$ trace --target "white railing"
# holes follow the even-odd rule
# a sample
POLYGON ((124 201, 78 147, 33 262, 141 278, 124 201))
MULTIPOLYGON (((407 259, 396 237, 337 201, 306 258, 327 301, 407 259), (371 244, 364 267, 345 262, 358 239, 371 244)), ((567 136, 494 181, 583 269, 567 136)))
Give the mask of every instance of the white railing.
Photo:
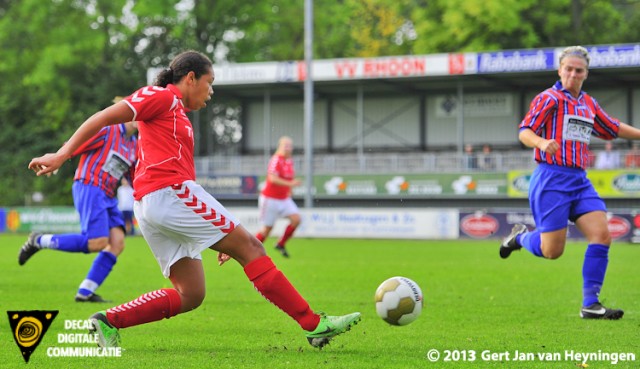
MULTIPOLYGON (((531 150, 500 152, 489 154, 488 159, 493 163, 491 168, 486 169, 479 165, 468 167, 466 156, 453 152, 421 153, 369 153, 361 155, 354 153, 326 154, 315 154, 313 160, 314 174, 349 174, 420 173, 455 172, 479 172, 486 171, 501 172, 520 169, 525 170, 534 168, 531 150)), ((263 155, 250 155, 252 156, 199 157, 195 159, 196 171, 199 175, 264 175, 268 158, 263 155)), ((296 169, 301 175, 304 167, 304 159, 303 155, 296 155, 294 159, 296 169)), ((478 157, 479 162, 483 159, 478 157)))

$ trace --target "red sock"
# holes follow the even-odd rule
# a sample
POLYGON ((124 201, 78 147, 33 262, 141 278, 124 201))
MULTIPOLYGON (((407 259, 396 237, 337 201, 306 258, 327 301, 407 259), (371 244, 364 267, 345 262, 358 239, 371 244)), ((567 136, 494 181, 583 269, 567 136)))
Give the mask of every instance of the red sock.
POLYGON ((181 309, 181 299, 179 293, 174 289, 162 289, 147 293, 130 302, 108 309, 106 313, 108 321, 116 328, 124 328, 160 320, 164 318, 169 318, 178 314, 181 309))
POLYGON ((306 301, 291 284, 284 274, 279 270, 276 267, 268 256, 263 256, 248 263, 244 268, 245 273, 252 282, 257 290, 268 300, 290 316, 305 330, 312 331, 317 327, 320 317, 312 311, 306 301))
POLYGON ((296 229, 296 227, 292 227, 291 225, 288 225, 279 241, 278 240, 278 245, 279 245, 284 247, 289 238, 291 238, 293 234, 296 229))
POLYGON ((260 242, 264 242, 264 240, 265 238, 263 234, 259 232, 255 236, 260 242))

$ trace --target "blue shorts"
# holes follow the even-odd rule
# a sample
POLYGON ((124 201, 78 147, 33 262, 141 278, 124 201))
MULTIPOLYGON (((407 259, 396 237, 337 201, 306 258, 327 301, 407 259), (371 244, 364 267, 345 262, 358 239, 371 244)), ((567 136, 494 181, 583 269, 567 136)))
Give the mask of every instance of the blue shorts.
POLYGON ((606 211, 606 205, 595 190, 591 182, 586 176, 586 172, 581 169, 545 164, 539 164, 533 173, 530 181, 529 194, 530 205, 537 229, 541 232, 551 232, 568 227, 568 220, 575 222, 581 215, 595 211, 606 211))
POLYGON ((121 227, 124 231, 125 227, 122 212, 118 209, 118 203, 117 199, 108 197, 99 187, 83 184, 78 181, 74 181, 72 188, 72 192, 75 206, 80 218, 81 232, 90 239, 102 237, 109 237, 110 228, 121 227))

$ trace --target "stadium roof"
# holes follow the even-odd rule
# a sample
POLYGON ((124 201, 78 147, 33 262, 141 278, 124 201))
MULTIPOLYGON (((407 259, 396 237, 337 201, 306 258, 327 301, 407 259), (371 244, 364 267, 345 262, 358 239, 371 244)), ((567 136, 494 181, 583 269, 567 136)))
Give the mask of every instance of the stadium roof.
MULTIPOLYGON (((456 90, 460 81, 467 92, 490 90, 537 90, 550 86, 557 77, 558 59, 563 47, 555 48, 513 50, 490 52, 393 56, 388 57, 314 60, 312 68, 315 95, 321 96, 353 96, 361 86, 367 95, 385 95, 403 93, 426 94, 456 90)), ((262 99, 267 90, 271 98, 294 98, 302 96, 306 68, 304 61, 224 64, 214 66, 216 77, 214 88, 222 98, 231 97, 242 99, 262 99)), ((618 44, 587 46, 591 58, 588 87, 640 87, 640 44, 618 44)))

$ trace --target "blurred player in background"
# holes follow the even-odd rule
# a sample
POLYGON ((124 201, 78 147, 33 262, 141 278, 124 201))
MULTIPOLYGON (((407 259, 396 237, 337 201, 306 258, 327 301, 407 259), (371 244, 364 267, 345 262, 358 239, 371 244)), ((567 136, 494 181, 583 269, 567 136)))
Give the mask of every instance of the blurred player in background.
MULTIPOLYGON (((304 331, 309 343, 315 347, 322 347, 337 335, 345 332, 360 319, 360 312, 341 316, 329 316, 314 311, 267 255, 262 244, 253 236, 214 198, 195 182, 194 147, 193 128, 185 112, 200 110, 211 99, 214 76, 212 63, 208 57, 196 51, 187 51, 176 56, 167 68, 160 72, 153 86, 146 86, 119 102, 95 114, 82 124, 66 144, 55 153, 32 159, 28 166, 39 175, 50 173, 60 167, 71 155, 73 151, 103 127, 122 121, 139 120, 139 156, 133 185, 135 198, 134 211, 141 232, 159 263, 163 275, 171 281, 173 288, 164 288, 144 294, 132 301, 94 314, 90 319, 102 347, 118 346, 120 342, 119 329, 160 320, 193 310, 201 304, 205 296, 205 278, 201 253, 208 248, 218 251, 218 262, 220 266, 232 257, 243 267, 246 275, 260 294, 295 320, 304 331)), ((245 320, 246 327, 250 327, 250 319, 245 320)))
POLYGON ((262 225, 261 230, 256 234, 256 238, 262 242, 269 236, 277 219, 284 217, 288 218, 290 222, 275 247, 284 257, 290 257, 285 247, 286 243, 291 237, 300 223, 300 217, 299 210, 292 198, 292 189, 302 183, 295 178, 294 162, 291 157, 293 150, 293 143, 290 137, 284 136, 279 139, 278 148, 269 161, 267 173, 266 184, 259 197, 259 214, 262 225))
POLYGON ((23 265, 37 252, 44 249, 69 252, 98 253, 87 275, 80 285, 74 300, 78 302, 106 302, 101 296, 95 293, 110 273, 124 247, 125 225, 122 213, 118 208, 118 201, 116 197, 116 189, 122 177, 131 177, 137 157, 137 139, 135 135, 137 128, 137 122, 130 122, 105 127, 71 153, 69 157, 79 156, 80 160, 74 176, 72 191, 75 206, 80 218, 81 234, 50 234, 32 233, 20 250, 18 259, 19 265, 23 265))
POLYGON ((129 181, 126 177, 123 177, 117 190, 118 208, 122 212, 125 225, 125 233, 128 235, 135 235, 133 208, 134 204, 133 189, 129 181))
POLYGON ((590 58, 586 49, 578 45, 564 49, 560 56, 558 72, 560 79, 554 86, 542 92, 533 99, 529 111, 519 126, 519 140, 527 146, 534 148, 535 160, 539 163, 530 180, 529 199, 532 212, 537 228, 529 233, 524 224, 516 224, 511 233, 503 242, 500 248, 500 256, 507 259, 513 251, 523 247, 536 256, 555 260, 562 255, 566 242, 568 220, 572 220, 588 242, 582 269, 583 283, 583 299, 580 316, 585 319, 620 319, 624 314, 623 310, 606 308, 601 303, 599 297, 606 273, 611 240, 606 213, 606 206, 587 177, 585 169, 589 161, 589 143, 592 135, 609 141, 617 137, 629 139, 640 139, 640 130, 609 116, 594 99, 582 90, 583 83, 587 77, 590 58))

